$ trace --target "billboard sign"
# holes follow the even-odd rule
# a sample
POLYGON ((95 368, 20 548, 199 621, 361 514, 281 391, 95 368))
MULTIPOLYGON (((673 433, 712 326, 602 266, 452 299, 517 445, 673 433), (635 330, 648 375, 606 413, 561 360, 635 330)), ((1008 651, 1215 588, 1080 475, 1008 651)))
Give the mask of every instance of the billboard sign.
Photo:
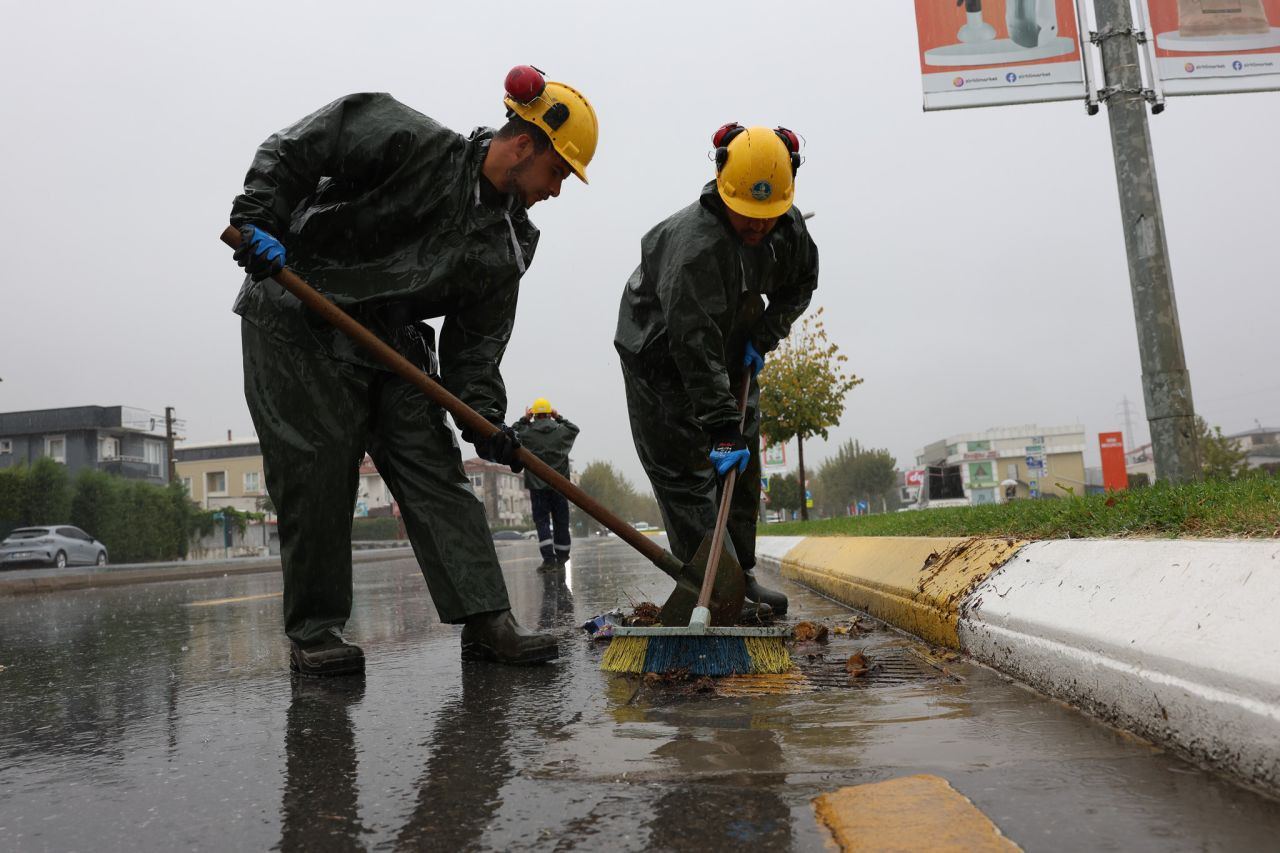
POLYGON ((1126 461, 1123 442, 1123 434, 1119 432, 1099 433, 1099 440, 1104 488, 1109 491, 1124 490, 1128 488, 1128 479, 1126 461))
POLYGON ((925 469, 905 471, 904 480, 905 486, 918 488, 923 485, 926 473, 925 469))
POLYGON ((769 444, 767 438, 762 435, 761 440, 762 445, 761 458, 762 466, 767 469, 786 469, 786 461, 785 444, 769 444))
POLYGON ((1203 94, 1280 89, 1280 0, 1146 0, 1155 49, 1157 69, 1165 93, 1170 95, 1203 94))
POLYGON ((1086 90, 1074 0, 942 0, 915 0, 925 109, 932 110, 1078 99, 1085 99, 1086 90))

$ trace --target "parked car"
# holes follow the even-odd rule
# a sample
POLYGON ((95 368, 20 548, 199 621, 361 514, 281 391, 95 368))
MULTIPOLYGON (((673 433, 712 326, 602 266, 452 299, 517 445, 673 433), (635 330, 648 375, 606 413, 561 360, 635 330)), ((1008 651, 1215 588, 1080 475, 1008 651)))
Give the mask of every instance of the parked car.
POLYGON ((46 565, 62 568, 69 565, 107 565, 108 553, 105 545, 78 528, 68 525, 17 528, 0 543, 0 568, 27 564, 46 565))
POLYGON ((518 531, 510 530, 501 530, 492 532, 492 539, 495 541, 520 540, 526 539, 524 534, 518 531))

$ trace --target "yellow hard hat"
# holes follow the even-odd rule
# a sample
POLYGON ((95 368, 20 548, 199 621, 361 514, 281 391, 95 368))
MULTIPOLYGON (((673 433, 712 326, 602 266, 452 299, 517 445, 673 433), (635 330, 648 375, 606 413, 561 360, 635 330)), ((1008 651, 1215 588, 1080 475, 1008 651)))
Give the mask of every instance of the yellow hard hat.
POLYGON ((716 144, 717 187, 720 197, 730 210, 749 218, 766 219, 782 216, 792 207, 794 200, 794 175, 799 163, 799 155, 783 137, 784 132, 794 139, 794 134, 781 128, 777 131, 764 127, 743 128, 736 125, 727 125, 718 130, 714 140, 716 144))
POLYGON ((547 134, 554 148, 583 182, 587 184, 586 167, 593 157, 598 142, 598 121, 592 105, 579 91, 563 83, 543 80, 541 72, 531 66, 517 66, 507 75, 505 103, 510 112, 537 126, 547 134))
POLYGON ((549 414, 554 410, 548 399, 544 398, 538 398, 531 404, 531 410, 533 414, 549 414))

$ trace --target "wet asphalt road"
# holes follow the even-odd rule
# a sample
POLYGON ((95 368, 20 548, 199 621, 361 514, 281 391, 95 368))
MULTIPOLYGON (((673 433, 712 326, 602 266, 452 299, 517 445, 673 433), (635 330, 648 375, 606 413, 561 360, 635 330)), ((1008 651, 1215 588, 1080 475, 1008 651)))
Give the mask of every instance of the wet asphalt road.
MULTIPOLYGON (((930 667, 918 643, 884 630, 806 650, 838 663, 858 649, 880 667, 856 687, 837 677, 820 692, 729 697, 641 684, 597 671, 603 646, 589 642, 576 625, 611 606, 663 599, 670 583, 615 539, 576 543, 570 572, 539 576, 536 548, 524 542, 499 548, 518 619, 560 634, 563 658, 552 666, 518 669, 459 662, 458 627, 439 624, 414 561, 402 558, 356 566, 356 613, 348 632, 370 656, 364 682, 292 681, 281 631, 278 576, 267 574, 3 598, 0 607, 0 851, 304 850, 824 850, 809 800, 827 790, 921 772, 943 775, 1025 850, 1277 850, 1280 806, 963 661, 930 667)), ((788 584, 796 616, 845 623, 849 611, 788 584)))

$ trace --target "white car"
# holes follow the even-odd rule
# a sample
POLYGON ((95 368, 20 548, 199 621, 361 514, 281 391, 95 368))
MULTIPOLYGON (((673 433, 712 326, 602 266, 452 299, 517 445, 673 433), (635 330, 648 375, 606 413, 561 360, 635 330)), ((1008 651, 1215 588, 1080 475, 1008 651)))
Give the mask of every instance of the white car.
POLYGON ((0 544, 0 567, 9 567, 27 564, 47 565, 60 568, 75 564, 88 565, 106 565, 109 559, 105 545, 78 528, 67 525, 18 528, 12 531, 0 544))

